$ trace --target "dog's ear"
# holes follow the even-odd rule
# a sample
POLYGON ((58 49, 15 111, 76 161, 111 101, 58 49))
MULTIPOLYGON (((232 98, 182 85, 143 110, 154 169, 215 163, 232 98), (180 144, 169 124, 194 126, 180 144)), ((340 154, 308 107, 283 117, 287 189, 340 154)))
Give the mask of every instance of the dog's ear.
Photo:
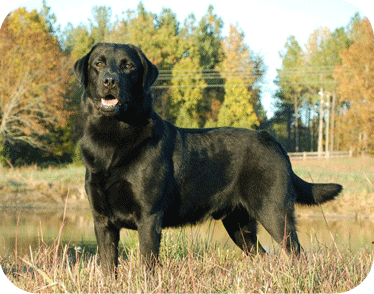
POLYGON ((87 78, 88 67, 88 63, 89 57, 93 50, 96 48, 97 44, 93 46, 89 53, 88 53, 76 62, 74 66, 74 72, 77 79, 80 83, 81 86, 86 86, 87 78))
POLYGON ((89 54, 87 54, 76 62, 74 66, 74 72, 77 79, 80 83, 81 86, 85 86, 87 79, 87 70, 88 64, 89 54))
POLYGON ((143 67, 144 71, 143 78, 143 88, 146 93, 150 92, 150 88, 154 83, 156 81, 159 74, 158 68, 148 60, 148 59, 139 47, 134 46, 141 60, 143 67))

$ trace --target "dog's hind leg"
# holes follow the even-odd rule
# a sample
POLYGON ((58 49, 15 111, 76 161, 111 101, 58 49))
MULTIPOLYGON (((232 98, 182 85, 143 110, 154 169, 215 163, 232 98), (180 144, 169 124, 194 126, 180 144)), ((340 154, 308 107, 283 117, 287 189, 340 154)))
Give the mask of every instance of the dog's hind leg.
POLYGON ((254 254, 258 253, 262 254, 266 252, 262 246, 258 241, 257 236, 257 221, 253 217, 252 218, 244 208, 240 209, 236 209, 226 217, 222 221, 223 224, 229 235, 236 245, 241 249, 248 254, 254 254))
POLYGON ((267 206, 260 211, 259 216, 259 221, 274 239, 277 242, 283 247, 290 253, 294 253, 298 255, 300 252, 301 248, 296 231, 295 221, 293 209, 293 203, 289 202, 290 203, 284 205, 280 205, 276 203, 267 206))

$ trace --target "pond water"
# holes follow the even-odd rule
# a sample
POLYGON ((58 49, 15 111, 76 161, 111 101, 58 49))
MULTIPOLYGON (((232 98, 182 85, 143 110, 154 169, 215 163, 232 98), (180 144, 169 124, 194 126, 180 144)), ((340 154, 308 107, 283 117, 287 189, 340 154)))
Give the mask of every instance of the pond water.
MULTIPOLYGON (((63 216, 63 211, 46 212, 34 210, 12 211, 0 211, 1 218, 0 227, 0 256, 5 257, 14 254, 16 242, 18 255, 29 254, 30 247, 36 249, 41 242, 50 243, 57 239, 62 222, 63 216)), ((327 225, 324 219, 312 219, 298 218, 298 233, 300 242, 304 249, 308 250, 312 247, 323 246, 334 248, 334 239, 337 246, 343 248, 349 247, 352 251, 356 251, 363 247, 372 246, 374 239, 374 222, 367 220, 344 219, 336 220, 327 220, 327 225)), ((62 242, 77 245, 83 244, 95 247, 96 243, 91 213, 88 209, 68 211, 62 235, 62 242)), ((190 239, 203 238, 209 238, 211 244, 216 243, 223 248, 238 250, 227 234, 220 221, 209 221, 201 225, 184 229, 190 239)), ((259 231, 259 240, 267 251, 277 250, 278 246, 266 231, 260 226, 259 231)), ((129 230, 121 230, 121 243, 123 247, 137 239, 137 233, 129 230)), ((169 234, 176 235, 181 232, 181 229, 168 229, 169 234)))

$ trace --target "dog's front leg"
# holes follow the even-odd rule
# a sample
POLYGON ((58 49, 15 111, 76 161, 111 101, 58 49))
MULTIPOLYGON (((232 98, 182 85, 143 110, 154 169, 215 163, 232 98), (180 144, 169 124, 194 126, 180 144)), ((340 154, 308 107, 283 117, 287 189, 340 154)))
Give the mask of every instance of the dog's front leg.
POLYGON ((162 219, 163 215, 161 211, 157 213, 149 214, 145 214, 139 222, 138 225, 139 240, 140 252, 142 260, 146 265, 152 268, 157 263, 161 238, 162 223, 162 219))
POLYGON ((85 188, 88 196, 94 220, 94 226, 97 242, 100 261, 103 268, 112 272, 117 270, 118 260, 118 247, 120 232, 119 228, 109 221, 108 213, 109 214, 105 200, 105 196, 101 187, 99 184, 103 176, 101 173, 92 173, 87 168, 85 188))
POLYGON ((106 218, 102 216, 95 216, 94 219, 94 225, 96 237, 97 238, 98 250, 101 264, 104 269, 109 271, 111 274, 114 270, 116 274, 118 263, 118 247, 120 232, 118 228, 106 220, 106 218))

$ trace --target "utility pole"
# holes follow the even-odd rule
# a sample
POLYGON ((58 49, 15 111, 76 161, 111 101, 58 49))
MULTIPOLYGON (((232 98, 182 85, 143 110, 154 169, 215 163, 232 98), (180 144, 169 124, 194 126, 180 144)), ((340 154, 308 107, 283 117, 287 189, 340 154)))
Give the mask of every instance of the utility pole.
POLYGON ((330 93, 326 93, 327 100, 325 106, 326 104, 326 134, 325 151, 325 157, 328 158, 329 158, 329 130, 330 112, 330 93))
POLYGON ((336 96, 336 92, 334 88, 332 101, 332 105, 331 112, 332 110, 331 121, 331 137, 330 152, 333 152, 334 150, 334 142, 335 124, 335 114, 336 96))
POLYGON ((322 157, 323 147, 323 112, 324 96, 323 89, 322 86, 319 93, 318 93, 321 97, 320 101, 319 118, 319 126, 318 143, 318 158, 320 158, 322 157))
POLYGON ((298 112, 298 94, 296 93, 294 94, 295 116, 295 142, 296 146, 295 151, 298 152, 299 150, 299 135, 298 112))

